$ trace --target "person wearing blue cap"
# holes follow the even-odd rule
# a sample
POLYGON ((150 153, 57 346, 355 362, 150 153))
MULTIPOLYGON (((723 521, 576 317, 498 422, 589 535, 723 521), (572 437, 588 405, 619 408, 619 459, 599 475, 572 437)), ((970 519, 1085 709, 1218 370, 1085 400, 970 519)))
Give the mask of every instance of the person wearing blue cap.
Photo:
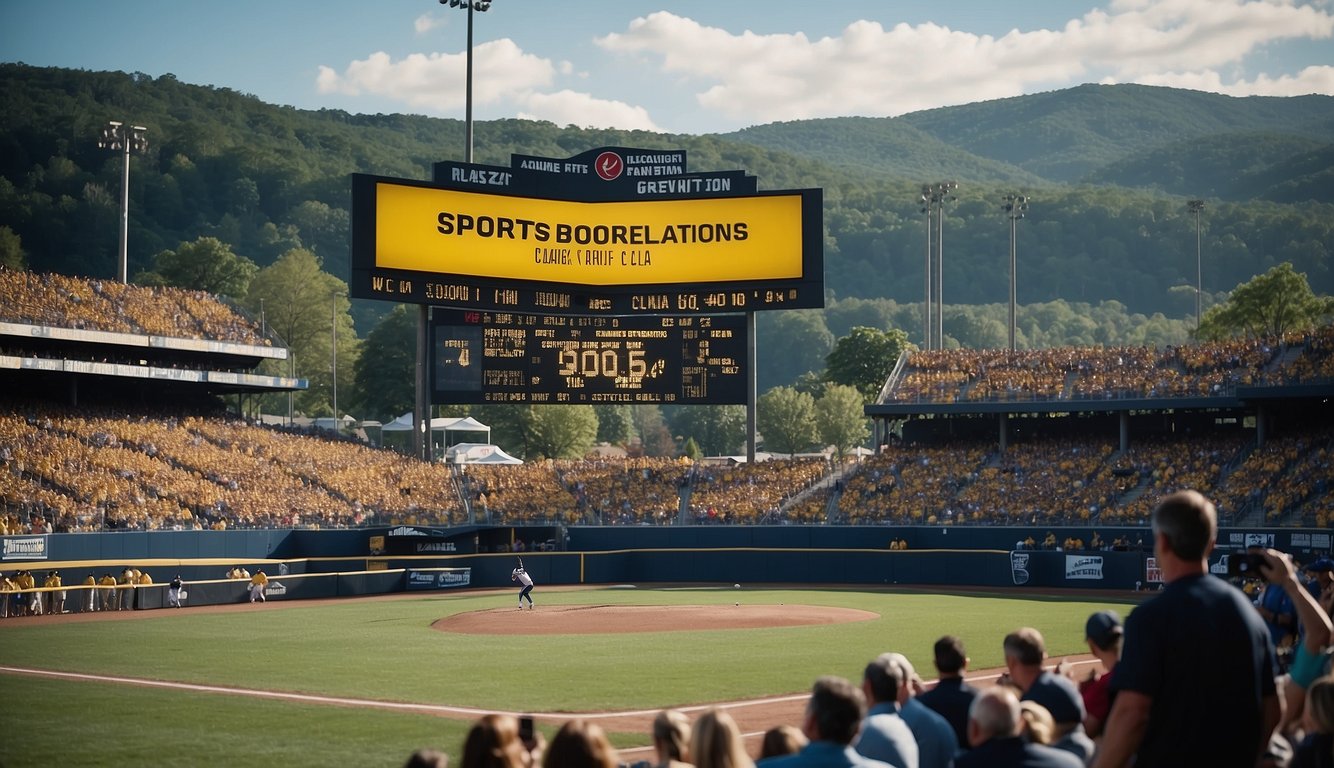
POLYGON ((1334 597, 1334 559, 1327 557, 1320 557, 1304 567, 1304 571, 1308 574, 1309 580, 1306 584, 1308 591, 1317 601, 1326 603, 1323 607, 1328 611, 1332 607, 1328 604, 1334 597))

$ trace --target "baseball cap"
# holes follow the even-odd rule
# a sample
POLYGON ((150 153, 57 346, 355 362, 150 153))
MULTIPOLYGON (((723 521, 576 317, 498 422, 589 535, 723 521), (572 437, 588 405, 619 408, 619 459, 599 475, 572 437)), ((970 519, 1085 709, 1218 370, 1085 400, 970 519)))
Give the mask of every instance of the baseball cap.
POLYGON ((1113 642, 1123 634, 1122 622, 1118 614, 1111 610, 1104 610, 1093 613, 1086 622, 1086 637, 1100 648, 1105 649, 1111 646, 1113 642))
POLYGON ((1327 557, 1322 557, 1317 559, 1305 566, 1304 570, 1314 572, 1334 571, 1334 559, 1327 557))

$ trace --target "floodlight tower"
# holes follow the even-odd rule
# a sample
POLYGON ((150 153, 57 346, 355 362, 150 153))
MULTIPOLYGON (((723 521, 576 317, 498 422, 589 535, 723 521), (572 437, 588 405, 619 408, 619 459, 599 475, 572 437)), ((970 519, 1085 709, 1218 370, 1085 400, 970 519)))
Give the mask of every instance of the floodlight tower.
MULTIPOLYGON (((430 406, 428 402, 428 379, 430 305, 421 304, 418 311, 416 369, 416 392, 414 414, 414 448, 417 456, 429 462, 433 460, 430 427, 430 406)), ((440 4, 467 10, 466 39, 465 114, 465 162, 471 163, 473 159, 473 14, 489 11, 492 0, 439 0, 440 4)))
POLYGON ((146 137, 147 128, 142 126, 128 126, 118 121, 109 121, 103 129, 98 142, 98 147, 123 152, 123 157, 119 246, 118 278, 121 283, 128 283, 128 212, 130 157, 132 152, 145 153, 149 147, 146 137))
POLYGON ((923 185, 921 189, 921 212, 926 214, 926 247, 924 271, 923 333, 923 349, 928 350, 932 349, 932 254, 932 237, 934 212, 931 185, 923 185))
POLYGON ((1028 208, 1028 196, 1011 194, 1004 197, 1005 204, 1004 209, 1010 222, 1010 241, 1009 262, 1010 272, 1009 295, 1009 348, 1011 352, 1016 350, 1017 304, 1016 221, 1023 218, 1028 208))
POLYGON ((1198 199, 1188 200, 1188 209, 1195 217, 1197 248, 1197 279, 1196 302, 1196 335, 1198 340, 1201 322, 1202 298, 1202 267, 1201 244, 1201 214, 1205 206, 1205 201, 1198 199))

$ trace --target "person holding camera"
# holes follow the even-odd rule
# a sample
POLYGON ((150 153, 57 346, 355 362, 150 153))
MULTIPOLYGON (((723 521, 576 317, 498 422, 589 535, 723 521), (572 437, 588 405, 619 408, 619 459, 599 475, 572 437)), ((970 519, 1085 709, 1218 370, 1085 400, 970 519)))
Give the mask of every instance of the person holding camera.
POLYGON ((1279 731, 1286 734, 1292 732, 1301 721, 1307 692, 1315 681, 1327 672, 1328 658, 1325 651, 1334 633, 1334 622, 1302 582, 1290 557, 1273 549, 1266 549, 1252 553, 1261 558, 1257 569, 1268 585, 1281 590, 1293 604, 1301 629, 1301 638, 1294 648, 1284 693, 1286 709, 1279 731))
POLYGON ((1133 758, 1136 768, 1196 765, 1246 767, 1256 765, 1281 717, 1275 678, 1277 673, 1273 644, 1261 618, 1240 590, 1209 572, 1208 559, 1217 537, 1217 513, 1213 504, 1197 491, 1180 491, 1164 497, 1152 512, 1154 549, 1165 584, 1164 590, 1135 609, 1125 621, 1123 653, 1111 680, 1115 695, 1102 743, 1091 765, 1100 768, 1127 766, 1133 758))
MULTIPOLYGON (((1270 633, 1272 641, 1282 656, 1290 646, 1292 640, 1295 636, 1298 622, 1298 611, 1293 598, 1285 587, 1265 577, 1260 593, 1255 602, 1256 608, 1270 633)), ((1260 575, 1264 576, 1263 561, 1258 561, 1260 575)), ((1261 553, 1253 552, 1248 554, 1257 555, 1261 553)))

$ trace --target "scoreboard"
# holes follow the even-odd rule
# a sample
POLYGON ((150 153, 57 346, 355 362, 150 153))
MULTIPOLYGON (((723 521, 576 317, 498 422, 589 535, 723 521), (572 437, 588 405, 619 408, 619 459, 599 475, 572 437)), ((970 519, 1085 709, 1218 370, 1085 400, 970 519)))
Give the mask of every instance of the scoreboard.
POLYGON ((435 308, 431 320, 431 384, 433 404, 743 404, 747 402, 747 323, 744 315, 677 316, 561 316, 435 308))
POLYGON ((492 312, 604 315, 702 315, 824 306, 821 190, 771 191, 747 195, 596 202, 515 196, 506 189, 451 189, 420 182, 353 174, 351 296, 492 312))

